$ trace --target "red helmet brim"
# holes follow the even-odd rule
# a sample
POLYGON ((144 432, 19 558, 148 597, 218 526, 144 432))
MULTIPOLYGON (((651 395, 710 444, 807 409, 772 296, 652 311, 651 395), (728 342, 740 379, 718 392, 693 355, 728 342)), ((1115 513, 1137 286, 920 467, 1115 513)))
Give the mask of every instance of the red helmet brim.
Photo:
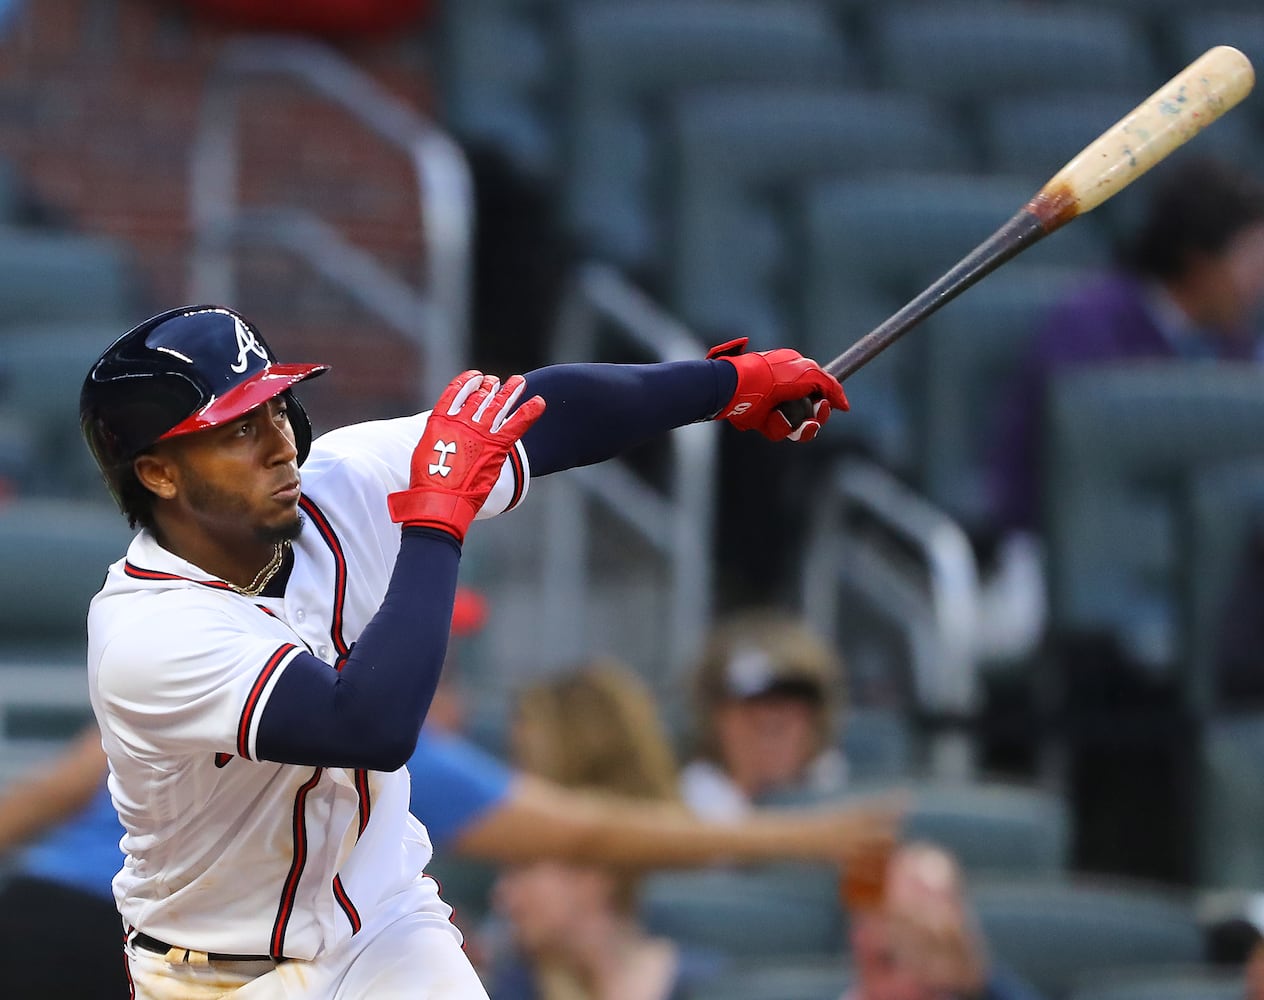
POLYGON ((286 391, 299 382, 325 373, 331 366, 320 364, 271 364, 252 377, 238 384, 199 409, 162 435, 159 441, 216 427, 233 420, 286 391))

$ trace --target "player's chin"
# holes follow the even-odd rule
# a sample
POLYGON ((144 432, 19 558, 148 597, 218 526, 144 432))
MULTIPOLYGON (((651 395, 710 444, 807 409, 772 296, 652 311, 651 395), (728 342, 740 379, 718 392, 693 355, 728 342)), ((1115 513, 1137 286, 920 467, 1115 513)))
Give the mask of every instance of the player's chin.
POLYGON ((274 510, 261 528, 261 533, 270 541, 292 541, 298 537, 301 532, 304 522, 304 516, 296 500, 291 503, 279 504, 280 510, 274 510))

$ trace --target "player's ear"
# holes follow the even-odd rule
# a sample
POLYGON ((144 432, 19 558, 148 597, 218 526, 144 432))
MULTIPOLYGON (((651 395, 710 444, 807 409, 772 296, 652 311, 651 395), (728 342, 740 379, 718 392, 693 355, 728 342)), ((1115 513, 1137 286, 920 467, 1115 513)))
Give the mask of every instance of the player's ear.
POLYGON ((133 462, 133 470, 140 484, 161 499, 169 500, 174 498, 177 492, 176 467, 170 456, 152 450, 137 456, 133 462))

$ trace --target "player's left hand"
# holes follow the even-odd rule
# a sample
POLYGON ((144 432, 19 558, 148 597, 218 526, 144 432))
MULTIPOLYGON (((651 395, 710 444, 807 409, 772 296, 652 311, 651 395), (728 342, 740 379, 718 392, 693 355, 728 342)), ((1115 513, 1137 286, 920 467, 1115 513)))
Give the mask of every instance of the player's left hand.
POLYGON ((771 440, 810 441, 816 436, 829 417, 832 408, 846 410, 850 407, 840 383, 812 360, 791 349, 744 353, 749 338, 738 338, 712 348, 707 355, 707 359, 722 359, 734 365, 738 376, 735 393, 714 419, 725 419, 741 430, 755 429, 771 440), (778 408, 778 404, 801 399, 807 400, 811 408, 809 417, 794 426, 778 408))

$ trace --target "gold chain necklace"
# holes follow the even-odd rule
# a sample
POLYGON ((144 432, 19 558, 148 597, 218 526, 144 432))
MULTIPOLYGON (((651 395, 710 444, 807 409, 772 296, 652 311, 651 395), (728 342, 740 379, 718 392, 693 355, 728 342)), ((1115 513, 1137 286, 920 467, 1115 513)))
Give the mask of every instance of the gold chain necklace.
POLYGON ((252 597, 258 596, 271 581, 283 564, 285 555, 290 545, 289 540, 274 543, 273 555, 269 561, 246 587, 240 587, 226 580, 230 588, 243 596, 252 597))

